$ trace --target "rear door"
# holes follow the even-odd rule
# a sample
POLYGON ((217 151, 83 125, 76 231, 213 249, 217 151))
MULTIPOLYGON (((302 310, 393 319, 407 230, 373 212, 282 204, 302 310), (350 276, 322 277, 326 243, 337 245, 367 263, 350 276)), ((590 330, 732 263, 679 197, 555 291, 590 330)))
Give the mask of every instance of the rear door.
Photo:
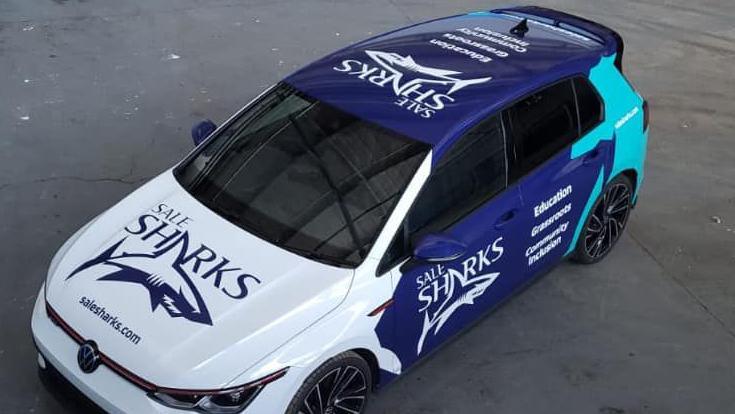
POLYGON ((425 355, 479 317, 505 297, 522 281, 523 274, 515 271, 515 258, 523 241, 519 233, 517 215, 523 208, 518 187, 507 185, 506 147, 500 116, 493 116, 477 126, 458 141, 438 163, 413 205, 381 264, 384 270, 389 271, 395 283, 394 304, 384 312, 376 330, 383 346, 390 349, 399 357, 403 370, 425 355), (467 248, 465 255, 452 261, 441 263, 419 263, 405 262, 410 255, 412 245, 424 235, 438 232, 445 234, 465 244, 467 248))
POLYGON ((561 259, 572 247, 578 222, 584 219, 585 208, 593 194, 593 189, 604 176, 603 167, 612 155, 612 140, 600 140, 588 146, 587 150, 578 154, 572 151, 573 145, 601 122, 603 114, 602 102, 589 82, 583 76, 561 81, 534 93, 515 103, 504 112, 512 153, 511 180, 518 183, 526 207, 519 217, 524 240, 523 265, 527 275, 532 276, 547 270, 561 259))

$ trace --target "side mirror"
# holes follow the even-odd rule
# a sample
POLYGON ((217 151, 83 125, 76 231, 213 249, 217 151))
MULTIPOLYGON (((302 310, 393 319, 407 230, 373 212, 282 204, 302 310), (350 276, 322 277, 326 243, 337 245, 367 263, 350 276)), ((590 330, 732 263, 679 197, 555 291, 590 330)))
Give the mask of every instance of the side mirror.
POLYGON ((196 124, 192 127, 191 131, 191 135, 195 146, 197 146, 213 133, 217 128, 216 124, 211 121, 212 120, 207 119, 196 124))
POLYGON ((420 239, 413 251, 413 257, 420 261, 432 263, 437 263, 451 261, 461 257, 466 253, 467 247, 466 245, 444 234, 429 234, 420 239))

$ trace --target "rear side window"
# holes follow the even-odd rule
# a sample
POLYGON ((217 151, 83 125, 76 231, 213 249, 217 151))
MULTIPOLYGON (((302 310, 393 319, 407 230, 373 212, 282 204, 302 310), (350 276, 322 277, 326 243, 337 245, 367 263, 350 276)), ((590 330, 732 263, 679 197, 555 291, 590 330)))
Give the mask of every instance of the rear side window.
POLYGON ((586 78, 578 77, 573 80, 576 94, 579 114, 580 126, 580 136, 584 135, 603 121, 603 113, 604 113, 602 101, 594 88, 586 78))
POLYGON ((516 156, 518 167, 517 175, 521 176, 528 172, 577 139, 578 135, 578 123, 574 92, 571 80, 564 80, 529 96, 513 105, 506 111, 512 136, 515 143, 516 156))

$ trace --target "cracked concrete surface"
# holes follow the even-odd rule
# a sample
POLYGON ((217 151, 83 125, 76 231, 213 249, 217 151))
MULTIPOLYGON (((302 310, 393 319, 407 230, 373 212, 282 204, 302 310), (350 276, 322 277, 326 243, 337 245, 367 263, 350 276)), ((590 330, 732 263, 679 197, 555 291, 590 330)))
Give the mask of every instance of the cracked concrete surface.
MULTIPOLYGON (((373 398, 369 413, 727 413, 735 407, 735 172, 733 134, 735 127, 735 77, 735 3, 722 0, 666 0, 585 2, 581 0, 551 0, 545 4, 609 24, 626 39, 625 67, 632 81, 651 102, 652 123, 646 181, 625 238, 604 262, 588 268, 565 263, 373 398)), ((53 252, 77 228, 148 179, 169 167, 190 150, 189 126, 207 116, 220 123, 254 95, 295 68, 337 48, 391 28, 439 16, 495 7, 496 1, 383 0, 215 1, 179 0, 0 0, 0 269, 0 385, 4 398, 3 412, 72 413, 90 410, 79 401, 47 390, 37 377, 29 326, 30 308, 53 252)))
POLYGON ((152 177, 142 177, 135 179, 128 179, 129 174, 121 177, 105 177, 89 178, 73 176, 59 176, 45 177, 25 182, 17 182, 0 185, 0 191, 7 188, 20 186, 21 187, 42 183, 67 180, 89 183, 105 182, 125 184, 136 184, 143 183, 152 177))

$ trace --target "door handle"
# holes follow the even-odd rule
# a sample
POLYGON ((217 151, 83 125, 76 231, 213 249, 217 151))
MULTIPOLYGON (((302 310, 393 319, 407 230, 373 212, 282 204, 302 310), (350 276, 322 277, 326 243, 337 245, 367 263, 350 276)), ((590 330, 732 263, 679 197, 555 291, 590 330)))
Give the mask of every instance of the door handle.
POLYGON ((584 165, 588 165, 594 163, 599 158, 602 153, 601 149, 596 148, 592 150, 585 156, 584 155, 583 162, 584 165))
POLYGON ((518 210, 519 209, 515 208, 504 213, 497 219, 495 223, 495 227, 496 229, 500 229, 506 225, 510 222, 517 216, 518 210))

